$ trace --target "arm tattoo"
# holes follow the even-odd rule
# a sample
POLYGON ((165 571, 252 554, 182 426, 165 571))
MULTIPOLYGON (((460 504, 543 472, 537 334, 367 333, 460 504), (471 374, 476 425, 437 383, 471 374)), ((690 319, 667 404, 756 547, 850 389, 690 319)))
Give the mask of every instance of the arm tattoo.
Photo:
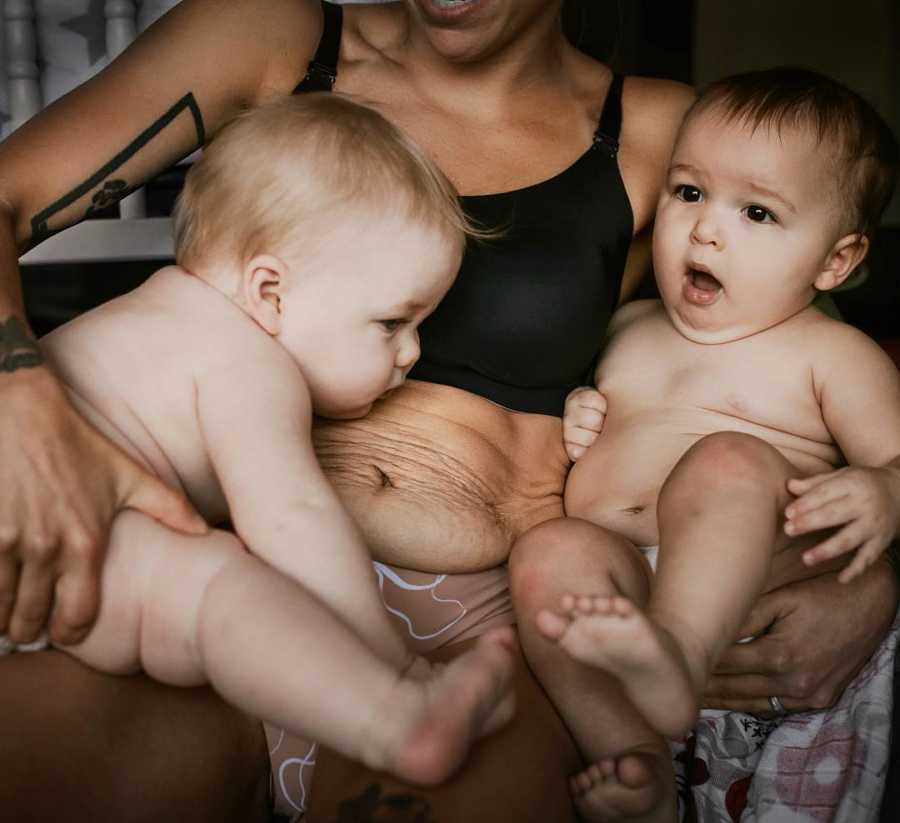
POLYGON ((356 797, 340 802, 338 809, 337 823, 435 823, 430 804, 425 798, 409 793, 383 795, 381 784, 372 784, 356 797))
POLYGON ((17 316, 11 316, 4 322, 0 322, 0 372, 12 372, 22 368, 33 368, 43 364, 44 359, 37 342, 28 333, 25 325, 17 316))
POLYGON ((179 116, 183 111, 188 110, 192 117, 197 137, 196 149, 204 145, 206 137, 201 113, 193 94, 189 92, 146 129, 133 141, 107 163, 74 189, 33 217, 31 245, 35 245, 50 236, 53 232, 47 223, 53 216, 81 198, 104 180, 102 188, 95 193, 85 215, 86 218, 123 198, 138 186, 129 184, 121 178, 113 179, 108 178, 179 116))

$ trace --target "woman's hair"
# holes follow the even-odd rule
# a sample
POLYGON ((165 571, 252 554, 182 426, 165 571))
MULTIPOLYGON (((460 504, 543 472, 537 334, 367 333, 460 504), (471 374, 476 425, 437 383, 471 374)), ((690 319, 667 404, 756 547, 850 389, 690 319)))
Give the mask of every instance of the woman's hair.
POLYGON ((380 214, 397 214, 433 225, 464 244, 466 236, 488 236, 473 226, 462 210, 453 185, 416 144, 374 110, 337 93, 307 93, 270 102, 240 114, 219 131, 190 170, 174 210, 176 262, 188 268, 225 259, 238 259, 243 263, 260 253, 285 249, 302 251, 304 244, 315 242, 310 218, 341 214, 340 209, 363 207, 380 214))
POLYGON ((706 88, 687 114, 685 120, 711 109, 719 111, 726 120, 740 122, 752 128, 796 129, 805 130, 813 135, 819 147, 830 153, 835 173, 834 186, 838 199, 850 212, 846 221, 850 229, 869 235, 876 229, 882 214, 893 194, 898 168, 897 143, 890 129, 874 108, 859 95, 827 76, 806 69, 782 67, 733 75, 717 81, 706 88))

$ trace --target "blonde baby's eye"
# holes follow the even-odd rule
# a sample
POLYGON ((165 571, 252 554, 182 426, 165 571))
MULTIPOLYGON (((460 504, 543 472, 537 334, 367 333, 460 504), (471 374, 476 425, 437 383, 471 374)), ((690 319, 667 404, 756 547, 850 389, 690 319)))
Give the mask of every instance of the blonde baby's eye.
POLYGON ((700 202, 702 198, 702 193, 700 189, 695 186, 688 184, 682 184, 675 187, 675 195, 684 202, 693 203, 700 202))
POLYGON ((775 215, 767 209, 761 206, 753 204, 746 207, 744 211, 748 219, 753 222, 760 223, 777 222, 775 215))
POLYGON ((405 321, 401 319, 387 319, 379 321, 379 322, 383 329, 389 333, 393 333, 399 329, 403 325, 405 321))

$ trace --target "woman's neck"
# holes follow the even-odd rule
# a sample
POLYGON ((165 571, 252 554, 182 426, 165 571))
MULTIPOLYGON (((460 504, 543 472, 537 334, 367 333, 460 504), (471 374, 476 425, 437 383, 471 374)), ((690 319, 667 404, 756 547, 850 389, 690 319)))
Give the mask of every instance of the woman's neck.
POLYGON ((428 99, 439 101, 440 108, 473 112, 481 108, 510 107, 518 99, 562 80, 564 56, 569 47, 561 29, 558 10, 553 3, 513 36, 487 31, 476 32, 437 30, 429 27, 406 10, 407 20, 405 35, 398 43, 391 57, 408 68, 410 78, 428 99))

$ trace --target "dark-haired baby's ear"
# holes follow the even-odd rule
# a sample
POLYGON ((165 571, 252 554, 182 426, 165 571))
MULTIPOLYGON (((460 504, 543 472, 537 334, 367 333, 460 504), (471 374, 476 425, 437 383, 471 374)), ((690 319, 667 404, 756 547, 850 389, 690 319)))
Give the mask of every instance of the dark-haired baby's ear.
POLYGON ((282 324, 282 295, 287 273, 287 265, 277 256, 265 254, 256 256, 245 265, 243 272, 243 301, 246 312, 268 333, 274 336, 280 333, 282 324))
POLYGON ((847 234, 836 242, 829 253, 822 268, 813 285, 820 291, 829 291, 842 284, 864 260, 869 248, 869 240, 867 236, 861 233, 847 234))

